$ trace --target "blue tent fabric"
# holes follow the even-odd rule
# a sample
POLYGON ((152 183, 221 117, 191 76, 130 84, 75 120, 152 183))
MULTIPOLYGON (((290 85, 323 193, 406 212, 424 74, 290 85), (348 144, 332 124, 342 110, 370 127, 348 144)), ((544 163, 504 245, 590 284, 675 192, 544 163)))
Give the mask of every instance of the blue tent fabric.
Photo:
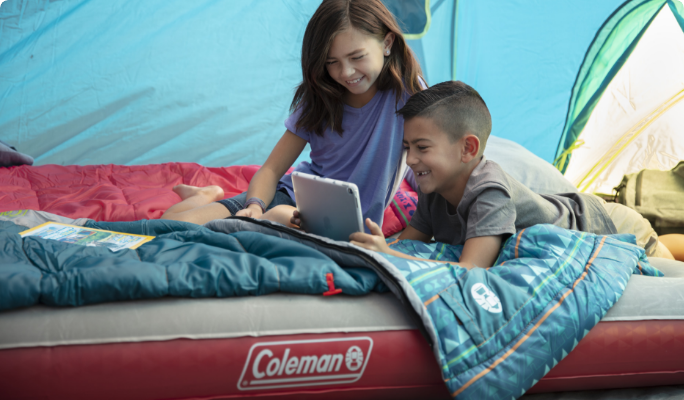
POLYGON ((300 0, 248 2, 194 1, 73 0, 28 2, 12 0, 0 5, 0 129, 3 139, 21 148, 36 159, 36 164, 143 164, 173 161, 195 162, 209 166, 263 163, 285 128, 283 124, 296 86, 301 79, 300 50, 305 26, 318 5, 318 0, 300 0))
MULTIPOLYGON (((156 0, 85 0, 35 1, 9 0, 0 5, 0 137, 35 158, 36 164, 141 164, 182 161, 218 166, 263 163, 282 133, 295 87, 301 81, 300 54, 304 28, 321 0, 258 0, 247 2, 156 0)), ((493 134, 520 143, 545 160, 553 162, 575 77, 595 33, 623 0, 561 2, 472 0, 430 0, 431 24, 423 37, 409 41, 421 64, 429 85, 456 77, 473 86, 483 95, 493 115, 493 134)), ((309 157, 306 150, 298 160, 309 157)))
POLYGON ((620 4, 623 0, 558 2, 538 1, 514 1, 500 2, 489 0, 479 1, 459 1, 459 9, 457 55, 457 78, 471 85, 482 95, 490 110, 493 122, 492 134, 518 142, 546 161, 553 162, 563 126, 573 85, 584 56, 596 33, 603 23, 620 4))

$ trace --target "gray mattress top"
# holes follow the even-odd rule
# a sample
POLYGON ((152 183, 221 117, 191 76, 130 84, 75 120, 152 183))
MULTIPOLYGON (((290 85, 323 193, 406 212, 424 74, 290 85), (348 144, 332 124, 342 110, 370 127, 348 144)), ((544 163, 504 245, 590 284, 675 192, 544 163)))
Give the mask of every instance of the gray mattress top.
MULTIPOLYGON (((0 349, 42 346, 154 341, 180 339, 203 339, 341 332, 359 332, 416 329, 397 299, 391 294, 371 294, 360 297, 340 295, 329 297, 279 293, 260 297, 190 299, 186 298, 166 298, 151 300, 100 304, 73 308, 56 308, 43 306, 0 312, 0 349)), ((666 274, 665 278, 633 276, 622 297, 602 320, 609 321, 684 319, 684 263, 652 258, 651 263, 666 274)))

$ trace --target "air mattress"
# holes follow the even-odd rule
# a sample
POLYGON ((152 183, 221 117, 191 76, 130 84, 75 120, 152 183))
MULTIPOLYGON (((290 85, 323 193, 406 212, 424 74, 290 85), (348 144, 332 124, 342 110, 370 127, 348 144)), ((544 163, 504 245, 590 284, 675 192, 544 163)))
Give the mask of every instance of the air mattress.
MULTIPOLYGON (((164 299, 99 304, 74 308, 33 307, 0 313, 0 391, 6 399, 68 398, 73 399, 237 398, 257 395, 261 398, 399 398, 449 398, 430 348, 394 295, 373 293, 362 297, 343 296, 323 297, 279 293, 265 296, 221 299, 164 299)), ((678 263, 652 259, 652 263, 666 273, 667 278, 633 276, 622 298, 578 346, 529 392, 536 392, 679 384, 684 383, 681 359, 684 352, 684 304, 680 294, 684 288, 684 268, 678 263)))

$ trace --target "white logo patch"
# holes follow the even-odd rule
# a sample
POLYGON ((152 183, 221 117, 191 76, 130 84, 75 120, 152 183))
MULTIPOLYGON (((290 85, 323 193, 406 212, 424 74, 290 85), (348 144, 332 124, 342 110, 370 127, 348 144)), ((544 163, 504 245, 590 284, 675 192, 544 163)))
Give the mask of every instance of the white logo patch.
POLYGON ((471 293, 476 302, 485 310, 492 313, 502 313, 502 305, 499 299, 487 286, 482 283, 477 283, 471 287, 471 293))

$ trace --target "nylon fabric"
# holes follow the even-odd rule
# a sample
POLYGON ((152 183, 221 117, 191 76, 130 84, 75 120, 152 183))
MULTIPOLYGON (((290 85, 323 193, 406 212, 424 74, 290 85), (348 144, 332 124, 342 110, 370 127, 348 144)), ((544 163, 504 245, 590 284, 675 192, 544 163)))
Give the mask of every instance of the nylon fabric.
MULTIPOLYGON (((572 87, 583 59, 597 31, 611 14, 625 0, 559 2, 533 1, 459 0, 458 4, 456 78, 470 85, 478 91, 486 103, 492 116, 492 134, 519 143, 547 162, 552 162, 557 156, 556 151, 567 111, 572 87)), ((452 77, 446 76, 428 82, 432 84, 452 77)))
MULTIPOLYGON (((0 125, 4 139, 36 159, 36 164, 149 164, 173 161, 196 162, 208 166, 262 164, 283 132, 282 122, 287 118, 294 88, 301 81, 300 50, 305 26, 321 0, 232 2, 132 1, 63 0, 26 2, 10 0, 0 5, 0 92, 0 125)), ((546 161, 552 161, 568 106, 569 91, 591 40, 606 18, 621 4, 622 0, 595 1, 585 0, 571 4, 537 1, 514 2, 430 0, 430 27, 422 38, 408 40, 430 84, 459 78, 480 91, 492 111, 494 134, 518 142, 546 161)), ((306 149, 295 163, 309 159, 306 149)), ((411 17, 398 14, 399 20, 411 17)))
MULTIPOLYGON (((0 220, 4 246, 0 284, 0 310, 42 303, 53 305, 80 305, 100 302, 168 296, 189 297, 218 297, 258 295, 280 291, 315 294, 327 291, 326 274, 333 273, 336 287, 350 296, 381 289, 379 277, 416 315, 429 339, 449 390, 460 398, 486 398, 519 397, 563 358, 600 320, 620 297, 632 273, 659 277, 663 274, 649 264, 643 249, 637 246, 633 235, 601 236, 544 225, 527 228, 506 241, 494 267, 469 271, 456 265, 403 259, 362 250, 350 244, 319 238, 271 223, 232 218, 207 225, 218 230, 238 229, 242 232, 226 234, 195 226, 189 230, 187 224, 155 226, 158 221, 106 223, 91 222, 85 223, 135 233, 156 232, 158 237, 136 249, 114 253, 106 249, 91 248, 32 237, 20 238, 18 234, 24 227, 0 220), (255 226, 254 231, 239 229, 246 224, 255 226), (340 263, 357 268, 341 268, 340 263), (329 256, 318 250, 325 249, 329 256)), ((413 256, 456 262, 463 247, 402 240, 392 247, 413 256)))
POLYGON ((333 274, 336 286, 349 295, 366 294, 375 287, 378 280, 377 275, 365 273, 347 273, 328 257, 309 247, 282 239, 253 232, 241 232, 229 235, 213 232, 197 225, 167 221, 150 221, 115 223, 86 223, 85 226, 141 234, 157 234, 156 239, 135 250, 112 252, 105 248, 81 246, 34 237, 22 238, 17 234, 25 229, 10 222, 0 221, 0 230, 3 246, 0 259, 0 310, 43 304, 55 306, 74 306, 124 300, 156 298, 165 296, 188 297, 221 297, 261 295, 278 291, 305 294, 320 294, 328 290, 326 274, 333 274))
POLYGON ((684 4, 679 0, 668 0, 668 5, 676 19, 683 32, 684 30, 684 4))
MULTIPOLYGON (((556 159, 577 140, 598 101, 610 82, 624 64, 643 34, 665 3, 665 0, 633 0, 625 3, 615 11, 599 30, 582 63, 574 85, 565 123, 556 154, 556 159)), ((556 165, 564 173, 567 165, 556 165)))
POLYGON ((300 53, 305 26, 321 0, 300 0, 243 2, 160 0, 141 1, 127 0, 105 1, 90 0, 32 1, 11 0, 0 5, 0 126, 4 139, 34 157, 37 164, 84 165, 110 163, 129 165, 171 162, 195 162, 209 166, 263 163, 283 132, 282 123, 287 117, 295 86, 301 81, 300 53))
MULTIPOLYGON (((454 264, 438 264, 427 261, 416 261, 386 256, 402 273, 420 298, 439 340, 436 353, 444 379, 452 395, 459 399, 486 399, 517 398, 536 383, 575 347, 580 340, 595 326, 620 297, 632 273, 659 276, 664 275, 648 263, 643 249, 634 245, 634 235, 601 236, 558 228, 551 225, 537 225, 519 232, 506 241, 493 268, 468 271, 454 264)), ((463 246, 453 246, 440 243, 428 244, 412 241, 402 241, 390 246, 395 250, 422 258, 456 262, 460 256, 463 246)))
MULTIPOLYGON (((168 163, 160 164, 129 166, 114 165, 70 166, 49 165, 34 167, 25 166, 9 168, 0 168, 0 219, 6 211, 6 217, 17 216, 27 210, 43 211, 53 214, 56 222, 63 217, 76 219, 82 224, 85 218, 101 221, 130 221, 160 218, 167 209, 181 200, 171 189, 178 184, 197 186, 219 185, 224 191, 224 197, 229 198, 246 191, 251 180, 259 167, 255 165, 237 166, 222 168, 209 168, 191 163, 168 163)), ((387 237, 402 230, 399 213, 388 206, 384 211, 382 228, 387 237)), ((395 197, 402 195, 401 190, 416 194, 403 180, 395 197)))
POLYGON ((643 34, 626 61, 612 79, 601 96, 577 139, 585 144, 573 151, 565 173, 566 177, 576 185, 580 191, 610 194, 624 176, 645 169, 670 170, 684 157, 684 139, 678 127, 684 124, 684 74, 681 67, 684 63, 684 33, 674 17, 669 7, 663 7, 643 34))

